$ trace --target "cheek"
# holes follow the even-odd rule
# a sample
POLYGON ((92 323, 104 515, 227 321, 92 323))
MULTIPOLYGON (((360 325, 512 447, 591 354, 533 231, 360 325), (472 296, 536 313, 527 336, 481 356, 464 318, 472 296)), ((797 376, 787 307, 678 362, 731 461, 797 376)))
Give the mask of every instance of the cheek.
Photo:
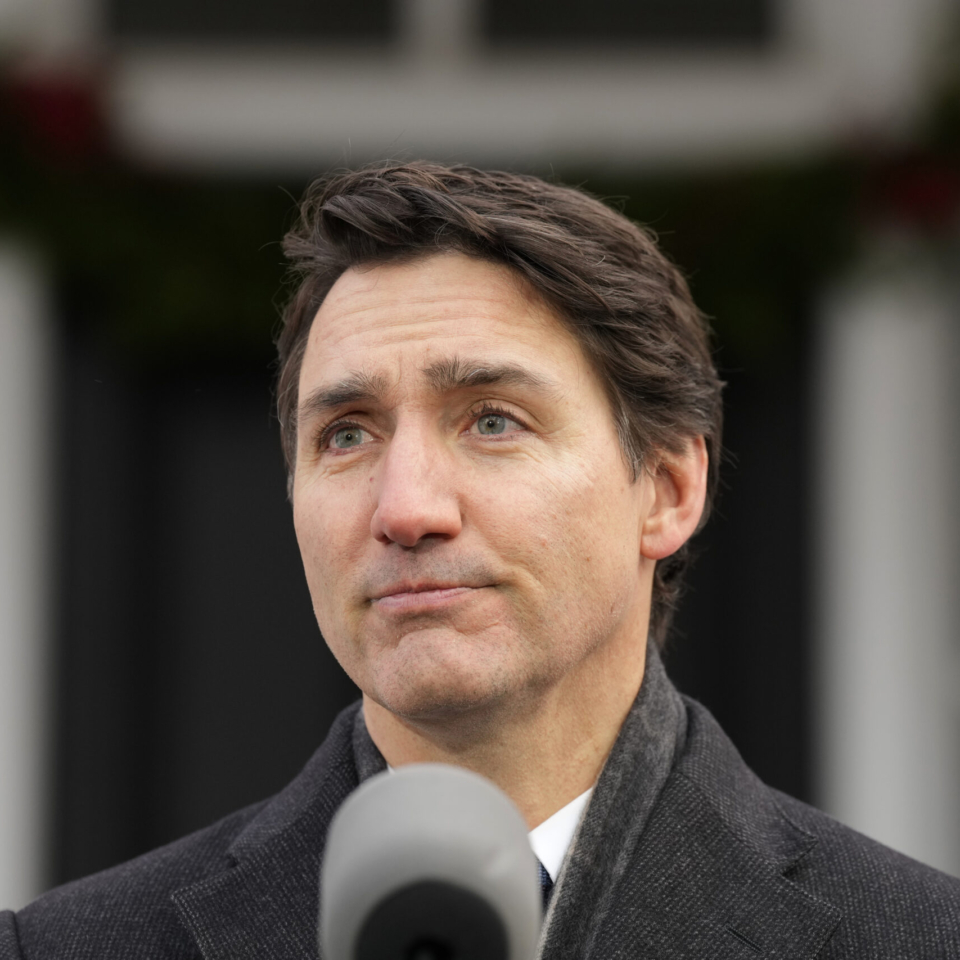
POLYGON ((347 585, 358 568, 352 543, 358 538, 345 527, 342 512, 330 511, 325 497, 321 508, 307 497, 298 500, 295 493, 294 523, 314 615, 327 646, 349 676, 359 683, 363 678, 352 637, 357 633, 352 606, 345 599, 353 594, 347 585))
POLYGON ((358 530, 369 532, 373 493, 373 475, 368 473, 363 475, 353 472, 339 475, 309 477, 294 484, 293 505, 294 526, 300 543, 312 543, 319 546, 356 540, 358 530))
MULTIPOLYGON (((293 516, 294 526, 306 576, 315 606, 322 601, 326 604, 330 597, 337 592, 333 589, 355 565, 351 562, 362 539, 363 518, 357 509, 351 509, 348 499, 342 496, 343 491, 325 490, 322 497, 308 488, 304 490, 295 490, 293 516)), ((369 536, 369 520, 364 527, 369 536)))
POLYGON ((541 472, 530 482, 505 483, 499 502, 488 501, 484 511, 488 518, 487 527, 493 534, 501 550, 517 561, 546 587, 562 588, 562 581, 574 583, 607 579, 620 584, 620 573, 634 574, 639 562, 639 523, 637 519, 635 492, 620 462, 585 470, 581 461, 569 468, 541 472))

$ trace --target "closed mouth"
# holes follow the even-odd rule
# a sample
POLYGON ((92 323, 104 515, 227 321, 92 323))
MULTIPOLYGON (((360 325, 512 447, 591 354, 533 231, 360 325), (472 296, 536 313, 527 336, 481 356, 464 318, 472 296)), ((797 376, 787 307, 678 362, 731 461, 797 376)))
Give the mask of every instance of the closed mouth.
POLYGON ((446 582, 420 582, 412 583, 406 582, 391 585, 371 598, 371 602, 384 609, 406 609, 440 605, 464 597, 492 584, 475 585, 446 582))

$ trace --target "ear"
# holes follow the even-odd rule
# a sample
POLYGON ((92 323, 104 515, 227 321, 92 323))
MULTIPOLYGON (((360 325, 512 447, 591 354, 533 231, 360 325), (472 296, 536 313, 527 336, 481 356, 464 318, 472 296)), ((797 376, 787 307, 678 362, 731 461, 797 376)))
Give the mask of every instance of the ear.
POLYGON ((646 477, 650 487, 650 507, 642 521, 641 534, 641 556, 651 560, 662 559, 676 552, 695 532, 702 516, 706 497, 708 466, 708 457, 703 437, 698 437, 688 441, 682 454, 662 453, 656 471, 646 477))

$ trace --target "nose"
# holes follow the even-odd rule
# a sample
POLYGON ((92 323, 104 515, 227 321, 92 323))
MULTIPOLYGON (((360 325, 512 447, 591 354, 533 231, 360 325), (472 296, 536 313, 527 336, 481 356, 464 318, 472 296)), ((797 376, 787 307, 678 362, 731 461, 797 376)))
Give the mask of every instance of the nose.
POLYGON ((388 448, 380 461, 376 485, 377 505, 371 520, 371 532, 378 541, 412 548, 426 538, 450 539, 456 537, 462 528, 461 506, 455 488, 454 469, 441 445, 415 430, 403 435, 398 431, 389 442, 388 448))

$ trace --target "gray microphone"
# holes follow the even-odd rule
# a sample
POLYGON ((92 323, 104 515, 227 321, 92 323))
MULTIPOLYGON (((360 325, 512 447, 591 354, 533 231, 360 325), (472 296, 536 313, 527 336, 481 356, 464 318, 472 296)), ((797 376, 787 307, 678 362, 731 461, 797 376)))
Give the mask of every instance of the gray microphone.
POLYGON ((416 764, 377 775, 360 786, 341 807, 331 824, 322 865, 319 931, 321 956, 326 960, 534 960, 541 921, 541 897, 536 860, 529 844, 526 824, 511 800, 487 779, 460 768, 441 764, 416 764))

